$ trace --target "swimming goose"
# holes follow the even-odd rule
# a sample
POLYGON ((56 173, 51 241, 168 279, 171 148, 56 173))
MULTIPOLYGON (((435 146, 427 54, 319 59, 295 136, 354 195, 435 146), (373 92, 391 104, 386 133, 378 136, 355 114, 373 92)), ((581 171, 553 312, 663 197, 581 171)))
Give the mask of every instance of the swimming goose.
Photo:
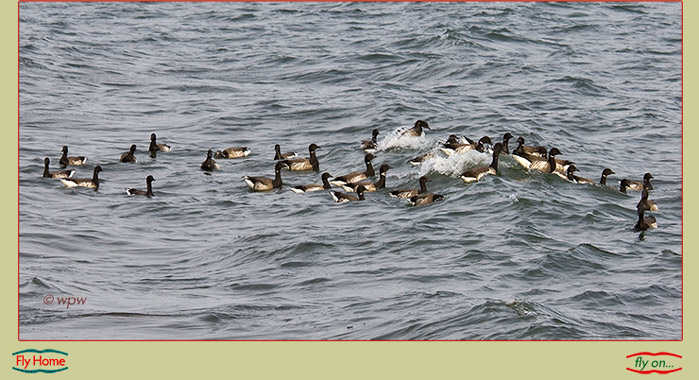
POLYGON ((402 133, 401 136, 408 136, 417 137, 422 136, 424 132, 423 129, 424 128, 431 130, 431 129, 428 124, 428 123, 422 120, 417 120, 414 125, 414 126, 407 130, 402 133))
POLYGON ((453 154, 460 154, 470 150, 475 150, 482 153, 485 152, 485 148, 484 144, 492 144, 491 140, 488 136, 484 136, 476 143, 474 142, 466 144, 458 143, 460 144, 446 144, 439 149, 448 156, 450 156, 453 154))
POLYGON ((364 195, 365 188, 361 185, 356 188, 356 192, 358 197, 348 194, 335 191, 330 191, 330 193, 335 202, 339 203, 343 203, 362 200, 365 200, 364 195))
POLYGON ((82 187, 91 188, 96 190, 99 188, 99 184, 98 173, 102 171, 101 166, 96 166, 93 171, 93 178, 85 178, 75 179, 71 178, 67 179, 62 179, 60 180, 65 187, 82 187))
POLYGON ((646 211, 657 211, 658 207, 655 201, 651 200, 648 199, 649 195, 647 188, 642 190, 642 195, 641 199, 637 205, 637 208, 641 207, 646 211))
POLYGON ((634 226, 634 230, 639 231, 644 231, 650 228, 657 228, 657 224, 656 219, 652 216, 644 216, 644 207, 637 207, 638 221, 634 226))
POLYGON ((628 180, 629 185, 628 189, 636 191, 640 191, 645 188, 649 190, 653 190, 653 187, 651 183, 650 184, 650 179, 655 178, 650 174, 652 173, 645 173, 643 179, 643 181, 628 180))
POLYGON ((274 160, 279 160, 292 158, 297 157, 298 154, 295 152, 291 152, 281 153, 280 145, 279 144, 275 144, 275 155, 274 160))
POLYGON ((62 150, 62 155, 59 161, 59 164, 65 167, 65 166, 72 165, 83 165, 87 162, 87 158, 83 156, 77 156, 69 157, 67 156, 68 152, 68 147, 63 145, 62 150))
POLYGON ((555 156, 561 154, 563 154, 555 147, 549 150, 548 159, 544 160, 538 160, 531 162, 529 170, 537 170, 541 171, 545 173, 555 173, 557 166, 555 156))
POLYGON ((154 157, 158 151, 168 152, 171 151, 171 147, 169 145, 165 144, 157 144, 156 139, 156 134, 151 132, 150 139, 149 151, 152 157, 154 157))
POLYGON ((377 137, 379 134, 379 130, 375 128, 372 132, 372 136, 371 140, 366 140, 362 141, 362 148, 366 150, 369 149, 375 149, 377 146, 377 137))
POLYGON ((313 192, 323 190, 330 190, 331 186, 328 180, 331 176, 328 172, 324 172, 321 177, 322 183, 324 184, 320 185, 314 184, 297 186, 291 187, 290 190, 295 193, 313 192))
POLYGON ((627 194, 627 189, 629 186, 629 181, 626 179, 622 179, 620 182, 620 186, 619 191, 622 193, 627 194))
POLYGON ((434 157, 434 153, 430 152, 414 158, 408 161, 412 166, 416 166, 420 165, 424 162, 434 157))
POLYGON ((333 178, 330 182, 332 185, 339 186, 350 184, 361 181, 367 178, 375 175, 375 173, 371 162, 375 157, 371 153, 367 153, 364 160, 367 169, 363 172, 353 172, 349 174, 333 178))
POLYGON ((252 151, 246 147, 231 147, 223 150, 217 150, 214 154, 214 158, 219 159, 232 159, 236 158, 247 157, 252 151))
POLYGON ((153 197, 154 195, 153 191, 152 190, 152 185, 151 183, 155 180, 152 175, 148 175, 146 179, 147 190, 141 190, 133 188, 127 188, 125 189, 127 194, 131 196, 140 196, 153 197))
POLYGON ((508 132, 503 135, 502 149, 501 153, 504 153, 505 155, 509 155, 509 149, 508 145, 509 141, 513 136, 508 132))
POLYGON ((292 171, 319 171, 319 162, 314 151, 321 148, 315 144, 310 144, 309 147, 310 158, 306 158, 290 159, 281 161, 284 165, 284 167, 292 171))
POLYGON ((522 166, 526 169, 530 168, 532 162, 543 158, 545 160, 547 153, 545 148, 540 146, 536 147, 530 146, 524 146, 524 139, 520 136, 517 141, 519 145, 512 151, 512 158, 516 161, 522 166))
POLYGON ((399 198, 407 199, 417 195, 427 193, 426 183, 430 181, 429 177, 423 176, 419 180, 420 189, 411 189, 397 190, 389 192, 389 196, 399 198))
POLYGON ((473 169, 467 171, 463 173, 460 177, 465 183, 469 183, 479 181, 483 176, 491 174, 492 175, 497 175, 499 155, 501 154, 503 147, 501 143, 496 143, 493 150, 492 159, 490 166, 477 167, 473 169))
POLYGON ((244 176, 243 179, 252 191, 266 191, 281 187, 282 183, 281 174, 281 170, 283 166, 283 162, 277 162, 275 166, 275 179, 264 177, 258 177, 244 176))
POLYGON ((209 149, 207 153, 207 157, 205 161, 201 164, 200 168, 203 170, 207 171, 211 171, 220 169, 220 167, 215 161, 212 157, 213 153, 211 149, 209 149))
POLYGON ((43 177, 48 178, 71 178, 75 172, 75 170, 68 170, 49 172, 49 164, 50 160, 47 156, 44 160, 44 168, 43 177))
POLYGON ((414 206, 418 206, 427 204, 432 203, 436 201, 440 201, 444 199, 443 195, 431 193, 425 193, 418 195, 414 196, 409 199, 409 203, 414 206))
POLYGON ((578 170, 576 166, 571 164, 572 165, 569 165, 567 170, 567 174, 564 178, 568 180, 575 183, 588 184, 595 184, 592 180, 574 175, 573 173, 578 170))
POLYGON ((357 186, 362 186, 365 188, 364 192, 374 192, 385 187, 386 175, 387 170, 390 169, 390 166, 386 164, 382 164, 379 173, 380 177, 377 182, 367 181, 358 182, 341 186, 346 191, 356 191, 357 186))
POLYGON ((134 154, 136 149, 136 145, 134 143, 130 148, 129 152, 121 155, 119 162, 137 162, 137 161, 134 154))
POLYGON ((602 185, 606 185, 607 176, 616 173, 611 170, 612 169, 606 168, 602 172, 599 184, 602 185))

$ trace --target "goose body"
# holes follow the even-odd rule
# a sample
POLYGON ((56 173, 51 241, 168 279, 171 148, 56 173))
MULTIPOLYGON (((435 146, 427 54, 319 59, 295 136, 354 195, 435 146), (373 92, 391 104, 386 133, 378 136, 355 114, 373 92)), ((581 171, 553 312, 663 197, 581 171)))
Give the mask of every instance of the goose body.
POLYGON ((482 153, 485 152, 485 148, 484 144, 492 144, 491 140, 488 136, 484 136, 476 143, 469 143, 465 144, 461 143, 453 144, 446 144, 439 149, 448 156, 450 156, 453 154, 460 154, 471 150, 475 150, 482 153))
POLYGON ((99 184, 98 173, 102 171, 101 166, 96 166, 93 171, 93 178, 82 178, 76 179, 72 178, 60 179, 61 183, 66 187, 72 188, 73 187, 82 187, 89 188, 97 190, 99 188, 99 184))
POLYGON ((59 179, 64 178, 70 178, 74 175, 75 171, 76 170, 66 170, 50 172, 49 169, 49 164, 50 160, 47 156, 44 160, 44 166, 43 177, 46 178, 55 178, 59 179))
POLYGON ((650 184, 650 179, 654 178, 651 173, 645 173, 642 181, 628 180, 629 185, 628 189, 636 191, 640 191, 644 189, 645 188, 649 190, 653 190, 653 187, 651 183, 650 184))
POLYGON ((389 196, 397 198, 408 199, 421 194, 427 193, 426 183, 430 181, 429 177, 423 176, 419 178, 419 183, 420 189, 407 189, 397 190, 389 192, 389 196))
POLYGON ((362 141, 362 149, 366 150, 371 149, 375 149, 377 146, 377 137, 379 133, 378 129, 374 129, 372 132, 372 136, 371 140, 366 140, 362 141))
POLYGON ((426 205, 434 202, 443 200, 444 199, 443 195, 431 193, 427 193, 414 196, 409 199, 409 203, 414 206, 426 205))
POLYGON ((214 158, 219 159, 232 159, 236 158, 247 157, 252 151, 246 147, 231 147, 223 150, 219 150, 214 153, 214 158))
POLYGON ((523 137, 520 136, 517 141, 518 145, 512 153, 512 158, 516 161, 522 166, 526 169, 530 169, 532 162, 541 160, 545 160, 547 155, 546 149, 543 147, 525 146, 523 137))
POLYGON ((282 162, 278 162, 275 166, 275 178, 260 177, 244 176, 243 179, 248 186, 252 191, 267 191, 272 190, 276 188, 280 188, 282 184, 281 174, 281 170, 283 166, 282 162))
POLYGON ((275 148, 275 155, 274 160, 280 160, 293 158, 298 156, 299 155, 295 152, 290 152, 282 153, 281 150, 280 145, 276 143, 275 148))
POLYGON ((149 151, 151 154, 151 156, 155 156, 155 155, 158 151, 167 152, 171 151, 171 146, 170 146, 166 144, 159 144, 156 142, 156 138, 157 138, 155 133, 151 133, 150 140, 149 151))
POLYGON ((353 195, 340 192, 336 191, 330 191, 331 196, 336 203, 343 203, 356 201, 365 200, 364 195, 365 190, 363 186, 358 186, 356 190, 357 197, 353 196, 353 195))
POLYGON ((83 156, 75 156, 69 157, 67 156, 68 152, 68 147, 63 145, 62 150, 62 155, 59 160, 59 164, 64 167, 71 165, 77 166, 86 164, 87 158, 83 156))
POLYGON ((430 152, 414 158, 408 161, 412 166, 418 166, 422 164, 424 162, 434 157, 434 153, 430 152))
POLYGON ((428 123, 422 120, 417 120, 414 125, 414 126, 407 130, 402 133, 401 136, 405 136, 418 137, 422 136, 424 132, 422 128, 426 129, 431 130, 431 129, 428 124, 428 123))
POLYGON ((125 190, 128 195, 133 196, 140 196, 153 197, 154 195, 153 191, 152 190, 152 185, 151 183, 155 180, 152 175, 148 175, 146 179, 146 191, 142 190, 133 188, 126 188, 125 190))
POLYGON ((321 148, 315 144, 311 144, 309 147, 310 158, 289 159, 281 161, 284 165, 284 167, 292 171, 319 171, 319 162, 314 151, 321 148))
POLYGON ((221 168, 220 167, 215 161, 212 157, 213 153, 212 150, 208 150, 206 160, 201 164, 200 168, 203 170, 208 171, 218 170, 221 168))
POLYGON ((541 171, 545 173, 555 173, 557 165, 555 160, 555 156, 562 153, 555 147, 550 150, 548 155, 548 159, 544 160, 538 160, 531 162, 529 170, 536 170, 541 171))
POLYGON ((363 181, 350 184, 342 186, 345 191, 356 191, 357 187, 363 186, 366 192, 374 192, 380 189, 385 188, 386 174, 387 170, 390 169, 390 165, 384 164, 380 168, 380 176, 379 180, 375 183, 371 181, 363 181))
POLYGON ((136 150, 136 146, 134 143, 130 148, 129 152, 121 155, 119 162, 130 163, 138 162, 134 154, 136 150))
POLYGON ((465 183, 469 183, 478 181, 486 175, 497 175, 499 155, 501 154, 503 148, 501 143, 497 143, 494 147, 492 156, 492 160, 490 166, 478 167, 470 170, 463 173, 460 177, 465 183))
POLYGON ((322 185, 313 184, 290 187, 290 191, 297 193, 313 192, 317 191, 326 190, 330 190, 331 186, 328 180, 331 176, 327 171, 321 175, 322 185))
POLYGON ((638 220, 634 226, 634 230, 639 231, 644 231, 650 228, 656 228, 658 227, 656 219, 652 216, 645 216, 643 211, 645 211, 643 207, 638 207, 637 210, 638 220))
POLYGON ((350 184, 361 181, 367 178, 375 175, 375 173, 371 162, 375 157, 371 153, 365 154, 365 160, 366 170, 363 172, 354 172, 341 176, 333 178, 330 182, 332 185, 339 186, 350 184))

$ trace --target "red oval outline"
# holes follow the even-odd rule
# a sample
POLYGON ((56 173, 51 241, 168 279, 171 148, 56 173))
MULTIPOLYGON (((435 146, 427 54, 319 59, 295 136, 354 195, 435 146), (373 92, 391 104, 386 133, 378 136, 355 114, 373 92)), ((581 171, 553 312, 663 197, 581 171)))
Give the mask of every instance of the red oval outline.
POLYGON ((664 355, 673 356, 678 358, 682 358, 682 356, 675 354, 667 352, 652 353, 648 352, 640 352, 638 353, 637 353, 626 356, 626 358, 629 358, 634 356, 643 355, 655 356, 664 355))
POLYGON ((655 370, 641 371, 632 369, 627 367, 626 369, 633 372, 641 374, 649 374, 654 373, 663 374, 667 374, 678 371, 682 369, 681 367, 673 370, 663 371, 655 370))

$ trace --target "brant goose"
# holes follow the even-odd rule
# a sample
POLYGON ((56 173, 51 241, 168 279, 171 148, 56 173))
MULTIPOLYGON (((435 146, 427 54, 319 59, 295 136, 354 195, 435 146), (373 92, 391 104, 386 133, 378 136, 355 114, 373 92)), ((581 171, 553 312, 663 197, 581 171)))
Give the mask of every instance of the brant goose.
POLYGON ((628 187, 630 190, 639 191, 645 188, 649 190, 653 190, 653 187, 651 183, 650 184, 650 179, 655 178, 650 174, 652 173, 646 173, 645 172, 642 183, 641 181, 630 180, 628 181, 629 185, 628 187))
POLYGON ((275 178, 259 177, 244 176, 243 179, 251 190, 256 191, 266 191, 281 187, 282 183, 281 174, 281 170, 283 166, 283 162, 277 162, 275 166, 275 178))
POLYGON ((429 177, 423 176, 419 180, 420 189, 411 189, 397 190, 389 192, 389 196, 399 198, 407 199, 417 195, 427 193, 426 183, 430 181, 429 177))
POLYGON ((125 163, 133 162, 137 162, 136 158, 134 154, 136 150, 136 146, 134 143, 130 148, 129 152, 121 155, 119 162, 127 162, 125 163))
POLYGON ((436 201, 440 201, 444 199, 443 195, 431 193, 427 193, 414 196, 409 199, 409 203, 413 206, 418 206, 432 203, 436 201))
POLYGON ((478 181, 484 176, 489 174, 496 175, 498 168, 498 162, 499 156, 503 148, 501 143, 496 143, 493 150, 492 159, 490 166, 477 167, 468 171, 464 172, 460 177, 465 183, 469 183, 478 181))
POLYGON ((432 130, 431 129, 428 124, 428 123, 422 120, 417 120, 414 125, 414 126, 407 130, 402 133, 401 136, 408 136, 417 137, 422 136, 424 132, 423 128, 430 130, 432 130))
POLYGON ((152 175, 148 175, 146 179, 147 190, 141 190, 133 188, 127 188, 125 189, 127 194, 131 196, 137 195, 138 196, 142 196, 151 197, 155 196, 152 190, 152 185, 151 183, 155 180, 152 175))
POLYGON ((348 194, 335 191, 329 191, 332 197, 336 203, 343 203, 362 200, 365 200, 364 196, 365 188, 361 185, 356 188, 356 192, 358 197, 348 194))
POLYGON ((331 188, 330 184, 327 180, 332 176, 328 172, 324 172, 321 177, 322 185, 313 184, 290 187, 290 190, 295 193, 313 192, 323 190, 330 190, 331 188))
POLYGON ((606 168, 602 171, 601 178, 599 184, 602 185, 606 185, 607 176, 616 173, 611 170, 612 169, 606 168))
POLYGON ((458 144, 448 143, 443 145, 445 146, 438 148, 448 156, 450 156, 455 153, 458 154, 466 152, 466 151, 475 150, 482 153, 485 152, 485 148, 484 144, 492 144, 491 140, 488 136, 484 136, 476 143, 474 142, 466 144, 456 143, 458 144))
POLYGON ((408 161, 412 166, 418 166, 422 164, 424 162, 434 157, 434 153, 430 152, 414 158, 408 161))
POLYGON ((274 160, 279 160, 292 158, 297 157, 298 154, 295 152, 291 152, 281 153, 281 149, 279 144, 275 144, 275 155, 274 160))
POLYGON ((375 149, 377 146, 377 137, 379 134, 379 130, 375 128, 372 132, 372 136, 371 140, 366 140, 362 141, 362 148, 366 150, 369 149, 375 149))
POLYGON ((306 158, 290 159, 281 161, 286 169, 293 171, 319 171, 319 162, 314 151, 321 148, 315 144, 310 144, 309 147, 310 158, 306 158))
POLYGON ((564 178, 570 181, 575 183, 586 184, 594 184, 594 181, 591 180, 586 178, 577 176, 573 174, 576 171, 578 171, 577 167, 572 164, 568 166, 566 173, 567 173, 565 177, 564 178))
POLYGON ((149 150, 151 157, 155 157, 156 153, 159 151, 167 152, 171 151, 171 147, 169 145, 165 144, 157 144, 156 141, 156 135, 155 133, 151 133, 150 138, 151 142, 150 140, 149 150))
POLYGON ((222 150, 217 150, 214 154, 214 158, 219 159, 231 159, 244 157, 248 156, 251 152, 247 147, 232 147, 222 150))
POLYGON ((75 170, 68 170, 49 172, 49 164, 50 160, 47 156, 44 160, 44 166, 43 177, 48 178, 71 178, 74 174, 75 170))
POLYGON ((201 169, 207 171, 211 171, 220 169, 220 167, 215 161, 212 157, 213 152, 210 148, 207 153, 207 157, 205 161, 200 165, 201 169))
POLYGON ((557 165, 555 157, 556 155, 563 154, 555 147, 549 150, 548 159, 544 160, 540 159, 538 160, 532 161, 529 169, 532 170, 532 169, 541 171, 545 173, 553 173, 556 171, 557 165))
POLYGON ((92 179, 88 178, 72 179, 73 178, 65 179, 60 180, 65 187, 82 187, 91 188, 97 190, 99 187, 98 173, 102 171, 101 165, 94 168, 92 179))
POLYGON ((646 211, 657 211, 658 207, 655 201, 651 200, 648 199, 649 195, 647 188, 642 190, 642 195, 641 199, 637 205, 637 208, 641 207, 646 211))
POLYGON ((509 149, 508 145, 509 141, 513 136, 508 132, 503 135, 502 147, 502 151, 500 152, 506 154, 504 155, 509 155, 509 149))
POLYGON ((652 216, 644 216, 644 207, 639 205, 641 207, 637 207, 638 220, 634 226, 634 230, 639 231, 644 231, 650 228, 657 228, 657 224, 656 219, 652 216))
POLYGON ((369 153, 365 155, 365 159, 366 171, 362 172, 353 172, 349 174, 333 178, 330 182, 332 185, 339 186, 355 183, 375 175, 375 173, 371 161, 376 157, 369 153))
POLYGON ((365 181, 344 185, 341 187, 346 191, 356 191, 357 186, 363 186, 366 192, 374 192, 380 189, 385 188, 386 174, 387 170, 390 169, 390 165, 384 164, 380 168, 380 173, 379 171, 380 178, 377 182, 365 181))
POLYGON ((62 155, 59 161, 59 164, 64 167, 70 165, 83 165, 87 162, 87 158, 83 156, 77 156, 69 157, 67 156, 68 152, 68 147, 63 145, 62 150, 62 155))
POLYGON ((545 159, 547 154, 546 149, 540 146, 536 147, 524 145, 524 138, 520 136, 517 141, 519 145, 512 151, 512 157, 522 166, 526 169, 530 168, 532 161, 535 161, 539 159, 545 159))

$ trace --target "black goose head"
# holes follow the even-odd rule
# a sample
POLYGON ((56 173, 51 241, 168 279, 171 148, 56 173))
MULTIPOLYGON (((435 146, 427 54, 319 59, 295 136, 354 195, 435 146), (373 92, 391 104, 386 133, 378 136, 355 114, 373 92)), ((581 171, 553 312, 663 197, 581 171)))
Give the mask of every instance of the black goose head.
POLYGON ((647 181, 651 179, 654 178, 651 173, 645 173, 643 178, 646 182, 647 181))
POLYGON ((619 191, 625 194, 626 194, 626 189, 629 185, 629 181, 626 179, 622 179, 620 183, 620 186, 619 191))
POLYGON ((154 142, 156 141, 156 135, 155 133, 151 133, 150 138, 151 141, 154 142))
POLYGON ((391 167, 387 164, 382 164, 380 167, 380 174, 385 174, 390 168, 391 167))
POLYGON ((568 166, 567 172, 571 174, 576 171, 578 171, 577 167, 574 165, 572 164, 568 166))
POLYGON ((134 153, 136 150, 137 146, 134 144, 132 144, 130 148, 130 154, 134 154, 134 153))
POLYGON ((368 164, 376 157, 373 154, 369 153, 365 155, 365 159, 364 160, 366 164, 368 164))
POLYGON ((513 136, 512 137, 511 133, 508 132, 504 134, 503 138, 503 142, 505 142, 505 143, 509 141, 513 136))
POLYGON ((48 167, 50 162, 49 158, 47 156, 44 160, 44 163, 45 167, 48 167))
POLYGON ((100 167, 99 165, 94 168, 93 175, 96 176, 97 174, 98 173, 102 171, 101 165, 100 167))
POLYGON ((374 140, 374 142, 379 134, 379 130, 378 129, 374 129, 372 132, 372 140, 374 140))
POLYGON ((525 141, 523 137, 521 136, 516 140, 519 145, 524 145, 525 141))
POLYGON ((308 149, 311 154, 315 152, 314 151, 321 148, 322 147, 318 146, 314 143, 310 144, 308 149))
POLYGON ((483 136, 479 141, 480 144, 488 144, 492 145, 492 141, 491 140, 488 136, 483 136))
POLYGON ((366 188, 362 185, 358 185, 356 189, 356 192, 360 198, 361 199, 363 199, 364 193, 366 190, 366 188))
POLYGON ((209 149, 207 153, 207 159, 209 159, 209 161, 212 157, 213 153, 211 149, 209 149))
POLYGON ((605 168, 602 173, 602 176, 606 177, 607 176, 613 174, 615 174, 615 172, 614 172, 610 169, 609 168, 605 168))
POLYGON ((328 172, 324 172, 321 176, 321 180, 326 181, 333 176, 329 173, 328 172))
POLYGON ((419 178, 419 184, 422 185, 428 183, 426 182, 431 182, 430 178, 426 176, 423 176, 419 178))
POLYGON ((147 184, 149 184, 153 182, 154 181, 155 181, 154 177, 152 175, 148 175, 146 179, 147 184))
POLYGON ((425 128, 429 130, 431 130, 431 129, 428 124, 428 123, 422 120, 417 120, 415 123, 414 127, 421 128, 425 128))
POLYGON ((458 142, 458 137, 456 135, 452 134, 451 134, 446 141, 446 143, 454 143, 458 142))
POLYGON ((551 157, 562 154, 559 149, 558 149, 554 147, 554 148, 551 149, 548 154, 549 156, 550 157, 551 157))
POLYGON ((67 146, 63 146, 62 148, 62 152, 63 154, 67 154, 68 152, 68 148, 67 146))
POLYGON ((281 161, 280 161, 276 163, 275 168, 275 173, 279 174, 281 170, 281 169, 285 167, 285 164, 281 161))

